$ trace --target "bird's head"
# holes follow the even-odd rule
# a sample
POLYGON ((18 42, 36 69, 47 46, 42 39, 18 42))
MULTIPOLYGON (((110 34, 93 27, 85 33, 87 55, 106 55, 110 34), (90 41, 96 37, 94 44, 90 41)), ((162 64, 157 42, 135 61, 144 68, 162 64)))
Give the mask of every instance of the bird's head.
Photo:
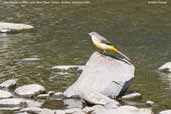
POLYGON ((89 33, 88 33, 91 37, 96 36, 99 34, 95 32, 91 32, 89 33))

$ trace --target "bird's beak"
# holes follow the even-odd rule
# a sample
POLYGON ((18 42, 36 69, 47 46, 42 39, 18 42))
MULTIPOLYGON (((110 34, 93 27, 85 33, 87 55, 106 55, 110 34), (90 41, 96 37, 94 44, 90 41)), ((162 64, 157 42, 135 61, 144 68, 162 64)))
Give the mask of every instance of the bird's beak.
POLYGON ((120 51, 119 50, 115 48, 115 52, 119 54, 125 58, 130 61, 130 58, 128 57, 120 51))

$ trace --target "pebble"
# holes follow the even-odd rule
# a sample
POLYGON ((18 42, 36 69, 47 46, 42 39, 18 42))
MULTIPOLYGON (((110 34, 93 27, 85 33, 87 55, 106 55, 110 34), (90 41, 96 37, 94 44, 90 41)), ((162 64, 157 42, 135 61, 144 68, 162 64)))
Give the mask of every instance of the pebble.
POLYGON ((45 92, 45 88, 43 86, 36 84, 30 84, 22 86, 21 86, 16 89, 15 92, 17 95, 24 97, 32 97, 41 93, 45 92))
POLYGON ((136 99, 141 97, 141 94, 137 92, 135 93, 133 93, 122 96, 121 99, 127 100, 130 99, 136 99))

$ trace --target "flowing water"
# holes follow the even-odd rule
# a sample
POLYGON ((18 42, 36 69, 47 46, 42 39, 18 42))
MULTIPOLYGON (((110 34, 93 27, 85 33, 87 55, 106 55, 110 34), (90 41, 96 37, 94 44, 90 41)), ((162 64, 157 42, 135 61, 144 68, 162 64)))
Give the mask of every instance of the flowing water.
MULTIPOLYGON (((157 68, 166 62, 170 61, 171 55, 171 12, 170 1, 166 4, 150 4, 145 0, 93 0, 83 4, 14 4, 8 4, 3 2, 6 0, 0 0, 0 21, 22 23, 33 25, 36 28, 32 31, 14 34, 0 34, 0 82, 13 78, 18 78, 18 86, 24 84, 37 83, 45 86, 47 90, 63 91, 77 79, 78 75, 72 71, 61 73, 49 70, 50 67, 57 65, 72 65, 85 64, 91 54, 97 50, 92 43, 88 33, 92 31, 95 31, 103 35, 127 55, 131 58, 132 62, 136 68, 135 79, 128 91, 139 91, 143 96, 141 102, 145 102, 147 100, 151 100, 155 102, 153 109, 154 113, 166 109, 171 109, 171 74, 161 74, 157 72, 157 68), (34 61, 22 60, 25 58, 38 58, 34 61)), ((16 1, 21 2, 21 0, 17 0, 16 1)))

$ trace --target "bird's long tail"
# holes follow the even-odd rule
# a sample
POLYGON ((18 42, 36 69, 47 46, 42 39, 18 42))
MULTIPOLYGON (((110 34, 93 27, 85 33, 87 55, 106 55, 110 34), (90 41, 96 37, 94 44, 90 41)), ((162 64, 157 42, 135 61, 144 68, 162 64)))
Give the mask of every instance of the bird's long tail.
POLYGON ((119 54, 125 58, 130 61, 130 58, 128 57, 120 51, 114 47, 112 46, 111 45, 111 49, 114 53, 115 52, 119 54))

